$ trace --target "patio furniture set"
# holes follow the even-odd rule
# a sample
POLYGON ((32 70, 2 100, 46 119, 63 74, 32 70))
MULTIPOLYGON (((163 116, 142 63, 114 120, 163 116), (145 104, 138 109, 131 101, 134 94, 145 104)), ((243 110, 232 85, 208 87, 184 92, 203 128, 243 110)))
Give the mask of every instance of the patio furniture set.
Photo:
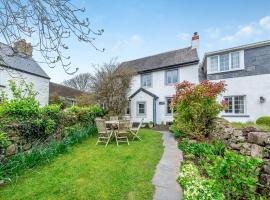
POLYGON ((141 140, 141 139, 138 134, 143 122, 143 118, 141 121, 136 127, 133 127, 133 124, 130 119, 125 119, 119 120, 117 116, 112 116, 107 122, 105 119, 97 118, 95 120, 96 125, 98 132, 98 139, 96 144, 103 143, 107 144, 104 146, 107 147, 107 146, 112 139, 115 139, 117 146, 121 143, 126 142, 129 146, 129 139, 127 139, 131 136, 133 140, 136 139, 141 140))

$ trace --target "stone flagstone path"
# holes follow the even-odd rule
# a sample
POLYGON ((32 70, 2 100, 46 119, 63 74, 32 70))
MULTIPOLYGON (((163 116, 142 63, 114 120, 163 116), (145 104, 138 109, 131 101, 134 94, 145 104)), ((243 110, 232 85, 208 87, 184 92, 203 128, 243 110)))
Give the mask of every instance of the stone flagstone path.
POLYGON ((182 199, 182 190, 176 180, 179 172, 180 164, 183 160, 183 158, 182 154, 178 148, 177 142, 175 140, 173 136, 170 132, 164 131, 162 131, 163 137, 164 152, 162 157, 158 165, 157 166, 155 174, 152 180, 152 184, 153 183, 155 187, 155 191, 153 199, 156 200, 178 200, 182 199))

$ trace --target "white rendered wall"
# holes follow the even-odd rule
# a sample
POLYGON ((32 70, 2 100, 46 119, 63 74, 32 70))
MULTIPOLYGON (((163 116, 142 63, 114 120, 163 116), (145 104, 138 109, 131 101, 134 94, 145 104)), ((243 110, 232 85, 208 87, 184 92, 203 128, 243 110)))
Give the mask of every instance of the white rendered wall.
POLYGON ((2 90, 6 92, 8 96, 8 98, 11 98, 12 97, 8 82, 8 80, 14 80, 17 85, 19 84, 21 80, 25 80, 28 83, 33 83, 34 86, 33 87, 36 92, 38 92, 36 98, 39 102, 41 106, 48 104, 49 96, 49 79, 47 79, 33 75, 8 69, 8 72, 5 68, 4 70, 1 66, 0 71, 0 85, 4 85, 5 87, 6 88, 0 87, 0 90, 2 90))
MULTIPOLYGON (((172 97, 175 93, 175 85, 165 85, 165 78, 166 70, 161 70, 152 72, 152 87, 143 88, 159 97, 156 104, 156 113, 157 111, 156 119, 158 124, 169 122, 173 121, 173 116, 166 114, 166 97, 172 97), (159 102, 165 102, 165 105, 159 105, 159 102)), ((193 83, 199 83, 198 76, 198 65, 189 65, 191 66, 179 67, 178 70, 178 79, 180 83, 185 80, 189 81, 193 83)), ((139 74, 133 77, 131 84, 131 89, 129 95, 131 95, 138 90, 141 86, 141 75, 139 74)), ((143 93, 141 99, 146 98, 144 99, 151 98, 151 105, 148 104, 147 115, 149 111, 149 117, 145 118, 145 122, 153 121, 153 98, 147 94, 143 93)), ((136 101, 138 100, 136 97, 138 94, 131 99, 131 117, 133 121, 137 121, 138 119, 134 117, 134 111, 136 115, 136 101)))
MULTIPOLYGON (((270 116, 270 74, 265 74, 263 75, 257 75, 241 77, 225 79, 224 80, 227 85, 226 88, 227 89, 223 96, 244 95, 246 96, 246 107, 245 114, 241 116, 234 115, 233 117, 231 114, 226 116, 224 113, 221 113, 221 116, 228 120, 232 122, 239 122, 256 121, 257 118, 266 115, 270 116), (261 96, 265 98, 265 102, 260 104, 260 98, 261 96)), ((218 99, 220 100, 223 98, 221 97, 218 99)))

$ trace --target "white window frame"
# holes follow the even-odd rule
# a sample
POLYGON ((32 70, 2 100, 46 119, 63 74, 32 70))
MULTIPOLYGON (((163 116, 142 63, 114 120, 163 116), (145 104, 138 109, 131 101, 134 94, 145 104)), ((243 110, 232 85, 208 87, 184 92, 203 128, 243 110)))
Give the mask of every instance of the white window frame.
POLYGON ((223 73, 226 72, 242 70, 244 69, 244 51, 233 51, 233 52, 218 54, 220 55, 216 55, 208 57, 207 64, 208 62, 207 66, 208 65, 207 69, 207 74, 223 73), (220 56, 225 55, 225 54, 229 54, 229 69, 227 70, 220 70, 220 56), (236 53, 238 52, 239 54, 239 68, 232 68, 232 54, 236 53), (211 67, 211 58, 214 58, 212 57, 217 57, 218 59, 218 67, 217 71, 210 71, 212 70, 211 67))
POLYGON ((139 101, 137 102, 136 103, 136 110, 137 116, 141 117, 142 116, 146 116, 147 110, 146 101, 139 101), (144 104, 144 113, 139 113, 139 104, 144 104))
POLYGON ((173 85, 179 82, 179 70, 177 69, 169 69, 171 70, 166 70, 165 73, 165 85, 173 85), (176 71, 177 75, 177 79, 176 82, 170 83, 168 83, 168 75, 167 77, 168 73, 169 72, 173 72, 171 71, 176 71))
POLYGON ((141 74, 141 87, 146 88, 152 87, 152 73, 144 73, 146 74, 141 74), (143 77, 146 76, 150 76, 150 81, 151 79, 150 86, 144 86, 143 83, 143 77))
POLYGON ((223 97, 224 99, 227 98, 232 98, 232 111, 231 113, 225 112, 225 111, 224 109, 223 113, 225 116, 228 115, 237 115, 235 116, 240 115, 246 115, 247 105, 246 99, 246 95, 228 95, 223 97), (244 98, 243 102, 244 106, 244 113, 235 113, 235 97, 242 97, 244 98))
POLYGON ((129 100, 127 104, 126 110, 125 113, 127 115, 131 115, 131 101, 129 100), (129 112, 128 113, 128 111, 129 111, 129 112))

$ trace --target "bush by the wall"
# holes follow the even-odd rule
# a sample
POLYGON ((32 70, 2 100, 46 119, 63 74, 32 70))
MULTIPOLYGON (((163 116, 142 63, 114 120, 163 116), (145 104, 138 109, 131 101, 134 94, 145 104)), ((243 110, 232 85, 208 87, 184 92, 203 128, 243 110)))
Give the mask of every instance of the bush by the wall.
POLYGON ((263 116, 261 117, 256 120, 256 124, 261 125, 265 125, 270 127, 270 116, 263 116))
POLYGON ((220 111, 224 109, 224 105, 217 102, 216 98, 220 94, 225 90, 225 86, 224 82, 219 82, 215 83, 208 81, 204 81, 197 85, 185 81, 176 85, 176 93, 173 99, 173 106, 176 111, 175 116, 174 127, 193 138, 198 139, 202 139, 208 136, 208 135, 214 128, 214 119, 216 118, 220 111))
POLYGON ((190 162, 186 162, 182 165, 178 180, 184 190, 184 199, 189 200, 208 200, 212 199, 217 200, 226 200, 225 196, 217 186, 219 183, 212 179, 208 179, 201 176, 199 170, 196 165, 190 162))

